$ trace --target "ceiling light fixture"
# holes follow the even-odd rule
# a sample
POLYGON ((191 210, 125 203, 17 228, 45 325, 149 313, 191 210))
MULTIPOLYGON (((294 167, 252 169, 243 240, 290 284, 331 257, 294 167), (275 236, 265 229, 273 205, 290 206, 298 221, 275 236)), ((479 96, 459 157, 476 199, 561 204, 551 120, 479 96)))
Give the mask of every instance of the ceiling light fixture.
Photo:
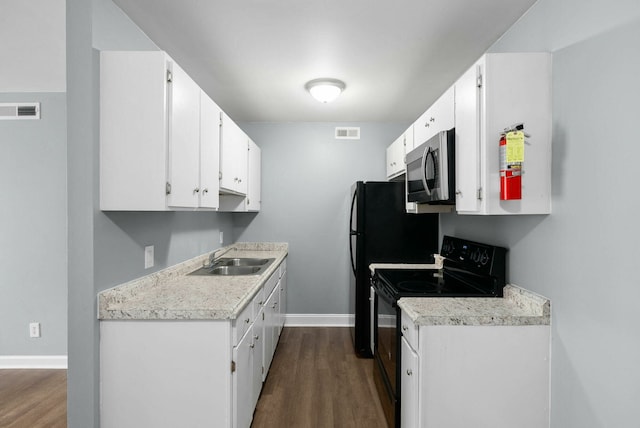
POLYGON ((334 101, 346 87, 345 83, 337 79, 327 78, 321 78, 312 80, 306 83, 305 87, 315 99, 323 103, 328 103, 334 101))

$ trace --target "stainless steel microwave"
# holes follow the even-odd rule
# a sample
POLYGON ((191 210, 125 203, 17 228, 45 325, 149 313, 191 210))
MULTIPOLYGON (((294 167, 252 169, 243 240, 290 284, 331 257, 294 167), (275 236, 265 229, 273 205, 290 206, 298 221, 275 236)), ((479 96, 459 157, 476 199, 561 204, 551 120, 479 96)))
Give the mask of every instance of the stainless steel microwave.
POLYGON ((406 155, 406 187, 409 202, 436 204, 455 204, 455 128, 446 131, 442 131, 417 147, 406 155))

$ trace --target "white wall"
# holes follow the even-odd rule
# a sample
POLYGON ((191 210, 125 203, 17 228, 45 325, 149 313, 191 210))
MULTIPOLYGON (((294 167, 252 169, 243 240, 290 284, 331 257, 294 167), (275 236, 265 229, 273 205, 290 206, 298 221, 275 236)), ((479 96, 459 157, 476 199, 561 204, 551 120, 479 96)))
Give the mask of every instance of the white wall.
POLYGON ((581 428, 638 427, 640 419, 640 323, 636 306, 640 298, 637 240, 640 236, 637 218, 640 206, 636 163, 640 153, 636 130, 640 112, 640 1, 621 1, 541 0, 490 50, 494 52, 548 50, 553 52, 553 210, 550 216, 484 217, 441 215, 441 232, 509 247, 509 278, 511 282, 545 295, 552 300, 552 381, 551 426, 555 428, 581 428))
POLYGON ((0 56, 3 64, 0 68, 0 92, 66 92, 66 59, 65 0, 0 0, 0 56))
POLYGON ((65 0, 36 0, 30 1, 0 0, 0 103, 23 102, 41 102, 41 120, 1 120, 0 126, 0 368, 8 363, 3 357, 56 355, 63 356, 67 354, 67 271, 66 164, 65 0), (29 322, 40 322, 42 338, 29 338, 29 322))
POLYGON ((348 314, 350 266, 348 226, 350 205, 350 186, 358 180, 385 180, 385 148, 409 125, 389 123, 248 123, 242 125, 251 138, 258 142, 262 149, 262 165, 263 201, 260 215, 248 214, 236 216, 237 239, 241 241, 289 241, 288 284, 288 311, 292 313, 331 314, 348 314), (335 140, 334 133, 335 126, 360 126, 362 140, 335 140))

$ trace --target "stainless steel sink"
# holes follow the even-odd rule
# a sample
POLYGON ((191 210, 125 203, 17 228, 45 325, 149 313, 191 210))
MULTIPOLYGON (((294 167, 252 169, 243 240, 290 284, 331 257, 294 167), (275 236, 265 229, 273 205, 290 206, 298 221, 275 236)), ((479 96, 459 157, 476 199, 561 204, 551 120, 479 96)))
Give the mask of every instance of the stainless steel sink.
POLYGON ((253 258, 222 258, 214 263, 214 266, 262 266, 273 261, 275 259, 253 258))
POLYGON ((211 266, 204 266, 188 274, 190 275, 209 276, 211 275, 218 276, 256 275, 259 274, 271 264, 276 258, 221 258, 215 261, 211 266))

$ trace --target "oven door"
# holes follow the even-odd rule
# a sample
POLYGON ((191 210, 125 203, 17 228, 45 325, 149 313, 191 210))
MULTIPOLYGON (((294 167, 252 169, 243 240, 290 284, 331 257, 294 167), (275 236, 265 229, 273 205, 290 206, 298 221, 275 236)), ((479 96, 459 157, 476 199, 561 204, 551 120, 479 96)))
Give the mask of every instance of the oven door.
POLYGON ((375 326, 376 334, 374 352, 374 380, 389 427, 399 427, 399 390, 397 382, 397 375, 399 356, 399 309, 394 299, 374 285, 375 295, 375 326))

